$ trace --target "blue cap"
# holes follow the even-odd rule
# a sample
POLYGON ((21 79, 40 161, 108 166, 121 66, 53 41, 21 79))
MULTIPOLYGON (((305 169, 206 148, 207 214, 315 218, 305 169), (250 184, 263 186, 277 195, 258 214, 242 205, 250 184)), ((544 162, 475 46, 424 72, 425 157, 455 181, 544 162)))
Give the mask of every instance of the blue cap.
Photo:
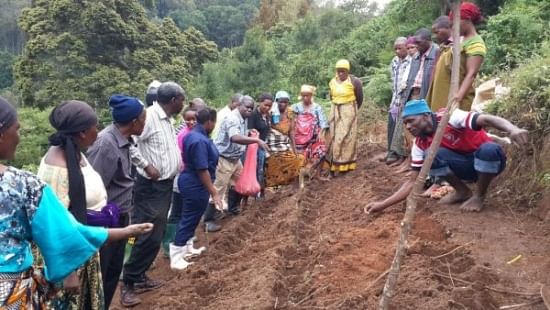
POLYGON ((402 117, 404 118, 410 116, 416 115, 420 115, 426 113, 430 113, 432 112, 426 101, 424 99, 420 99, 418 100, 412 100, 406 103, 405 107, 404 108, 402 117))
POLYGON ((276 103, 279 99, 283 99, 283 98, 291 100, 290 99, 290 94, 289 96, 288 92, 284 91, 278 91, 275 96, 275 99, 276 103))
POLYGON ((144 109, 143 103, 137 98, 124 95, 115 94, 111 96, 109 100, 109 105, 111 109, 111 113, 114 121, 117 123, 127 123, 139 117, 144 109))

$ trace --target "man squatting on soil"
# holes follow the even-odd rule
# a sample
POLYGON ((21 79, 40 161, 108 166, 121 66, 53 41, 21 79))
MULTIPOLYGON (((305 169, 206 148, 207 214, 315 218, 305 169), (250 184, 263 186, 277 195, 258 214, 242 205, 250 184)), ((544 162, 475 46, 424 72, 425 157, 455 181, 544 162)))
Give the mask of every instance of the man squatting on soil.
MULTIPOLYGON (((461 209, 467 211, 481 211, 488 187, 493 179, 504 170, 506 163, 505 154, 501 146, 493 142, 483 128, 491 127, 509 134, 512 141, 520 146, 528 142, 528 131, 517 127, 505 119, 496 116, 474 112, 468 112, 456 109, 452 114, 445 130, 441 144, 430 170, 430 175, 444 179, 455 189, 455 193, 448 195, 441 200, 439 204, 451 204, 462 203, 461 209), (477 182, 477 187, 473 193, 463 181, 477 182)), ((440 109, 437 113, 433 113, 424 99, 408 101, 403 112, 403 121, 406 128, 415 138, 411 153, 411 162, 412 172, 409 179, 401 186, 399 190, 384 200, 371 203, 364 208, 367 213, 377 212, 405 200, 412 190, 430 146, 439 122, 443 115, 444 109, 440 109)))

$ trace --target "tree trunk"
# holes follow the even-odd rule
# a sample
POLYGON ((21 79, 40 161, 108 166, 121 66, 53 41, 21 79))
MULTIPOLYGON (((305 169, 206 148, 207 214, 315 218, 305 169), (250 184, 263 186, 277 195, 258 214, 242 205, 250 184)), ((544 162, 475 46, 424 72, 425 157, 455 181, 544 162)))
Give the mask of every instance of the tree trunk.
MULTIPOLYGON (((403 257, 407 249, 407 239, 413 223, 418 200, 422 191, 425 180, 441 142, 444 131, 448 123, 451 114, 458 104, 452 99, 458 90, 459 82, 460 48, 460 41, 459 30, 460 18, 453 18, 453 48, 452 46, 453 59, 451 77, 451 89, 446 111, 438 126, 432 143, 428 152, 428 156, 425 160, 411 193, 408 197, 406 202, 407 206, 404 218, 401 223, 401 229, 395 255, 384 288, 379 305, 379 310, 387 310, 392 299, 395 293, 403 257)), ((452 6, 453 12, 453 16, 460 16, 459 9, 460 5, 460 1, 454 0, 452 6)))

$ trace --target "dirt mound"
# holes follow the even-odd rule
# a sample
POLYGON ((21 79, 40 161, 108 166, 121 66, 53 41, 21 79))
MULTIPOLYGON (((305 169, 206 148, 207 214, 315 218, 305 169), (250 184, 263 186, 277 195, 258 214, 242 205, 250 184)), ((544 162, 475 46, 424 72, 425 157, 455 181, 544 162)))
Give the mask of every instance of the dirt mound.
MULTIPOLYGON (((362 207, 369 201, 386 196, 397 188, 404 175, 395 175, 392 170, 373 158, 382 151, 381 146, 363 144, 358 170, 328 182, 312 181, 301 194, 296 188, 287 188, 261 202, 251 203, 240 216, 223 219, 223 231, 213 234, 198 233, 198 244, 208 246, 208 253, 199 258, 186 272, 170 271, 168 259, 159 257, 151 276, 167 280, 165 288, 144 295, 145 302, 135 309, 371 309, 376 307, 384 284, 385 276, 393 258, 400 222, 403 216, 404 205, 394 207, 381 214, 366 216, 362 207)), ((538 217, 523 213, 518 214, 502 206, 503 202, 495 198, 484 212, 477 214, 462 213, 453 207, 442 208, 429 201, 420 205, 399 281, 397 293, 392 302, 393 309, 496 309, 500 306, 533 301, 541 284, 550 284, 547 271, 550 265, 550 226, 538 217), (519 255, 523 256, 514 262, 507 263, 519 255)), ((528 309, 544 309, 541 303, 529 305, 528 309)))

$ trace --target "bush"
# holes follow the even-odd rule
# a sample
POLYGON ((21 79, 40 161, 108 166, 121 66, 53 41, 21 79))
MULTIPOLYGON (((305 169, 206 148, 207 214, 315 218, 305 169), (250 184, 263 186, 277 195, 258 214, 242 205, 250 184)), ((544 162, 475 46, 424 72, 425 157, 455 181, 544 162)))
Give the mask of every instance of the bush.
POLYGON ((364 88, 364 95, 365 99, 372 102, 377 106, 383 108, 387 108, 391 102, 392 96, 392 92, 391 87, 392 85, 390 71, 388 67, 383 67, 372 70, 372 74, 369 74, 369 79, 364 88))
POLYGON ((550 190, 549 176, 550 171, 550 57, 550 40, 542 44, 542 49, 545 53, 532 57, 519 67, 503 77, 506 86, 512 88, 509 96, 493 102, 488 108, 488 112, 502 116, 518 126, 529 130, 529 138, 530 142, 526 147, 514 148, 514 152, 509 152, 510 157, 507 169, 501 179, 504 183, 502 194, 510 201, 517 201, 518 205, 535 206, 537 201, 541 198, 541 194, 544 189, 550 190))
POLYGON ((488 19, 486 31, 482 32, 488 48, 488 53, 484 65, 484 72, 490 73, 500 69, 509 69, 515 67, 524 60, 529 58, 537 51, 541 49, 541 42, 550 37, 550 2, 545 1, 528 0, 524 1, 509 1, 502 9, 500 13, 488 19))

